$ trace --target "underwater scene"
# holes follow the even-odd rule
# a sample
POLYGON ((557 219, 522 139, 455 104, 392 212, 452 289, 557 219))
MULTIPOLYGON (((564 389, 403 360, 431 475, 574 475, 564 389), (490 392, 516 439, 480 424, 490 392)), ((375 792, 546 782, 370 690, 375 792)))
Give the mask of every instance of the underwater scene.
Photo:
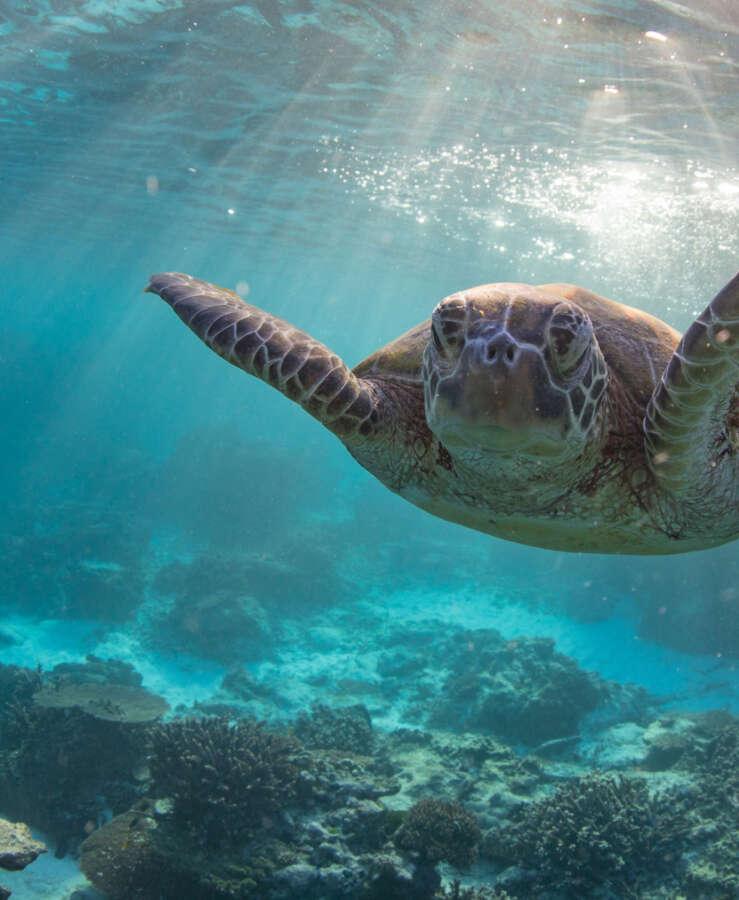
POLYGON ((30 0, 0 2, 0 388, 0 898, 43 900, 736 900, 739 896, 739 240, 739 4, 732 0, 30 0))

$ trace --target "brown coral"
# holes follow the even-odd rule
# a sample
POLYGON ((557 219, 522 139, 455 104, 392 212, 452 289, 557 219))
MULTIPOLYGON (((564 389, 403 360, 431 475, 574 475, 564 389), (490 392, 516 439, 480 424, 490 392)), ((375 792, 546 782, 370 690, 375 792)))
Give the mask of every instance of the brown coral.
POLYGON ((107 721, 133 723, 139 723, 153 721, 168 711, 169 705, 165 699, 151 693, 142 688, 116 684, 90 683, 75 683, 70 681, 57 683, 43 687, 33 695, 34 702, 40 707, 60 709, 79 708, 93 717, 107 721))

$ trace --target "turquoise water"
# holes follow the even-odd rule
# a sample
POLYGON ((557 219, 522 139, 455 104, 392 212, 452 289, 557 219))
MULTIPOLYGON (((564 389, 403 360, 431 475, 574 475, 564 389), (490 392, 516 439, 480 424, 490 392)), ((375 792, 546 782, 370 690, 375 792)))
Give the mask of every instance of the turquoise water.
MULTIPOLYGON (((739 254, 739 14, 732 0, 386 3, 293 1, 254 3, 73 1, 0 5, 0 295, 4 319, 0 351, 3 415, 0 437, 1 663, 45 671, 94 656, 129 662, 177 714, 193 713, 196 702, 228 716, 250 715, 284 728, 316 704, 365 704, 379 740, 401 728, 493 737, 522 754, 565 734, 534 729, 536 740, 475 713, 485 679, 445 641, 482 646, 484 629, 497 629, 506 643, 547 637, 579 667, 609 681, 641 685, 654 698, 650 713, 601 708, 577 721, 581 742, 558 762, 571 776, 592 770, 644 771, 644 733, 665 715, 683 723, 711 709, 739 714, 739 558, 736 544, 678 557, 598 557, 518 547, 432 518, 395 497, 354 463, 338 441, 290 401, 210 354, 145 287, 150 272, 177 269, 240 291, 251 302, 300 326, 352 364, 426 317, 441 298, 455 290, 491 281, 571 282, 650 312, 682 331, 736 271, 739 254), (221 684, 227 671, 246 671, 252 691, 237 701, 221 684), (449 673, 478 685, 455 701, 449 673)), ((0 814, 28 820, 59 853, 0 879, 19 897, 67 898, 86 882, 77 872, 80 824, 50 835, 62 812, 0 792, 0 814)), ((726 837, 724 875, 635 887, 645 897, 739 897, 739 873, 726 837)), ((492 885, 503 867, 483 850, 475 869, 442 869, 446 884, 492 885)), ((332 887, 316 875, 309 887, 282 886, 286 896, 363 898, 358 887, 332 887)), ((95 827, 117 812, 103 768, 90 808, 95 827)), ((462 800, 438 780, 382 802, 405 810, 423 794, 462 800)), ((629 896, 604 871, 601 883, 563 896, 629 896)), ((714 851, 688 841, 674 871, 714 851)), ((26 753, 5 721, 0 737, 7 757, 26 753)), ((734 805, 722 819, 715 845, 739 825, 734 805)), ((692 777, 685 767, 658 769, 664 783, 692 777)), ((495 827, 488 806, 479 816, 483 831, 495 827)), ((520 701, 543 686, 522 680, 520 701)), ((548 897, 547 887, 518 887, 532 897, 548 897)))

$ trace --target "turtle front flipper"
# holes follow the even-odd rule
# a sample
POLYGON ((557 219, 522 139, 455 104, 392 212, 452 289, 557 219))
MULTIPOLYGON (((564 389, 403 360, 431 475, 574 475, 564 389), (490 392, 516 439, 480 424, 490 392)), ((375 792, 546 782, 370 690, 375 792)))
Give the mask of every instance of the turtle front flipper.
POLYGON ((339 357, 322 344, 287 322, 247 303, 236 293, 182 273, 169 272, 153 275, 145 290, 157 294, 168 303, 181 319, 204 343, 225 360, 268 383, 299 404, 342 440, 346 442, 369 435, 377 418, 378 399, 373 385, 355 376, 339 357))
POLYGON ((708 516, 717 520, 727 513, 738 520, 739 446, 739 272, 719 293, 684 334, 649 402, 644 423, 646 446, 649 464, 660 485, 673 494, 703 508, 708 516))

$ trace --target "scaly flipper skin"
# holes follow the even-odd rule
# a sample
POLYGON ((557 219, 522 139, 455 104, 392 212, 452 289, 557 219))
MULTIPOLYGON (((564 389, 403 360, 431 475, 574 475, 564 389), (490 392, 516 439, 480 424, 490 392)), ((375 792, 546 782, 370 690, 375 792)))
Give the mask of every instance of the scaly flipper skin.
MULTIPOLYGON (((694 508, 698 516, 703 516, 708 525, 726 515, 736 523, 739 511, 739 272, 719 293, 682 337, 647 407, 644 424, 646 448, 650 466, 662 488, 694 508)), ((689 528, 696 526, 687 516, 686 523, 689 528)))
POLYGON ((179 317, 204 343, 225 360, 264 381, 295 401, 347 444, 370 434, 377 419, 378 396, 372 385, 354 375, 341 359, 322 344, 289 323, 247 303, 236 293, 182 273, 168 272, 153 275, 145 290, 157 294, 169 304, 179 317))

